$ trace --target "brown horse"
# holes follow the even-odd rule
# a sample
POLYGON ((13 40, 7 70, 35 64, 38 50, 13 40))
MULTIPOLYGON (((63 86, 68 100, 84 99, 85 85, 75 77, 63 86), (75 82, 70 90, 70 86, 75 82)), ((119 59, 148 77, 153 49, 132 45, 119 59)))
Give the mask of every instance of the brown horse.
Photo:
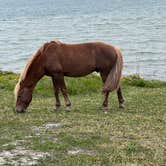
POLYGON ((29 60, 20 76, 19 81, 15 87, 16 105, 16 111, 19 112, 25 112, 25 111, 32 99, 32 94, 33 90, 37 83, 44 75, 51 76, 53 82, 56 101, 56 109, 58 109, 61 105, 59 97, 59 91, 61 91, 63 95, 65 100, 66 108, 70 108, 71 103, 68 97, 67 91, 64 80, 64 76, 74 77, 78 77, 87 75, 95 71, 100 73, 103 83, 103 87, 102 91, 104 95, 104 100, 100 110, 102 110, 108 106, 108 97, 110 91, 117 90, 117 92, 119 103, 119 107, 123 107, 124 100, 122 96, 121 89, 119 84, 121 76, 123 61, 120 49, 104 43, 100 42, 93 42, 78 44, 67 44, 57 41, 52 41, 41 46, 38 50, 30 60, 29 60))

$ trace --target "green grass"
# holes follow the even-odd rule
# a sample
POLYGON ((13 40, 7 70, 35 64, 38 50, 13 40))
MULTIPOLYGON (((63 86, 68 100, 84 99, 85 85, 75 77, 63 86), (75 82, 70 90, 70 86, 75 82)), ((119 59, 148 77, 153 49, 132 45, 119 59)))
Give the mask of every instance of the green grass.
MULTIPOLYGON (((20 147, 29 150, 40 152, 46 152, 50 154, 46 157, 43 157, 39 159, 36 165, 49 165, 72 166, 79 165, 83 166, 100 165, 104 166, 117 165, 166 165, 166 82, 156 81, 148 81, 136 76, 129 76, 122 79, 122 88, 124 96, 126 100, 125 105, 125 111, 119 110, 118 105, 117 97, 115 92, 110 94, 109 103, 109 109, 107 113, 103 113, 98 111, 103 99, 101 93, 101 79, 96 75, 92 75, 82 78, 65 78, 72 103, 72 112, 65 112, 63 106, 59 112, 53 112, 54 105, 55 101, 51 79, 46 77, 41 80, 34 91, 33 100, 30 106, 25 114, 18 114, 14 112, 14 102, 13 90, 18 78, 18 74, 14 74, 9 72, 1 72, 0 73, 0 156, 3 151, 11 151, 20 147), (60 124, 59 126, 47 128, 45 124, 54 123, 60 124), (80 153, 69 153, 80 149, 80 153)), ((12 164, 13 159, 8 158, 6 161, 8 165, 12 164)), ((15 161, 22 157, 16 156, 15 161)))

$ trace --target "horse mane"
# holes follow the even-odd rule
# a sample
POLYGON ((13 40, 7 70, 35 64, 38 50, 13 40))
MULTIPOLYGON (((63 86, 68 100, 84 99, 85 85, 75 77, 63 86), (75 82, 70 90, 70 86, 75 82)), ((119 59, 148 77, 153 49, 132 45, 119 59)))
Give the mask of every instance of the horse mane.
POLYGON ((26 77, 30 68, 31 68, 31 66, 35 59, 40 56, 44 49, 45 44, 37 50, 28 61, 24 67, 20 75, 18 82, 15 87, 14 92, 15 98, 17 98, 19 89, 20 89, 20 83, 25 80, 26 77))
POLYGON ((32 64, 36 58, 37 59, 42 53, 43 55, 43 52, 47 50, 49 46, 53 44, 56 45, 54 44, 58 45, 62 42, 58 41, 52 41, 50 42, 44 43, 32 56, 28 61, 24 67, 20 75, 18 82, 15 87, 14 92, 15 98, 17 98, 19 89, 20 89, 20 83, 27 77, 28 73, 28 72, 30 69, 32 65, 32 64))

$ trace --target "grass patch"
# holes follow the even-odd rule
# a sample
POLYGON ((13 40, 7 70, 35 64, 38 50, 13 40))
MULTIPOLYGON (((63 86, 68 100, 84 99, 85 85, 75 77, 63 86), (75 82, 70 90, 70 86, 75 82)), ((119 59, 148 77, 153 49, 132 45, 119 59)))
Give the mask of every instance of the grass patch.
POLYGON ((132 154, 136 152, 138 148, 137 148, 136 144, 131 142, 131 143, 128 144, 125 149, 127 154, 132 154))
POLYGON ((166 87, 166 82, 164 82, 157 80, 146 80, 141 77, 138 75, 132 75, 125 77, 123 80, 123 82, 124 84, 138 87, 144 87, 153 88, 162 87, 166 87))
MULTIPOLYGON (((121 83, 124 96, 126 100, 125 105, 125 110, 121 112, 118 108, 117 96, 115 92, 110 94, 109 103, 109 109, 107 114, 98 112, 98 109, 103 99, 101 93, 101 80, 99 76, 93 74, 83 78, 65 78, 72 103, 72 112, 68 113, 64 112, 64 107, 58 112, 53 112, 54 104, 55 101, 51 79, 47 77, 43 78, 38 84, 34 91, 33 100, 26 114, 18 114, 14 112, 14 104, 13 89, 20 75, 9 72, 0 72, 0 158, 3 151, 14 151, 20 148, 38 153, 42 152, 50 154, 47 157, 39 158, 36 165, 58 165, 62 166, 69 165, 127 165, 165 165, 166 161, 165 153, 166 149, 166 128, 166 104, 165 100, 166 96, 166 82, 144 80, 137 76, 130 76, 123 78, 121 83), (60 125, 48 127, 51 123, 60 125), (74 148, 77 152, 70 153, 74 148)), ((8 165, 12 164, 12 159, 5 159, 8 165)), ((26 158, 26 154, 22 156, 14 156, 17 158, 26 158)))

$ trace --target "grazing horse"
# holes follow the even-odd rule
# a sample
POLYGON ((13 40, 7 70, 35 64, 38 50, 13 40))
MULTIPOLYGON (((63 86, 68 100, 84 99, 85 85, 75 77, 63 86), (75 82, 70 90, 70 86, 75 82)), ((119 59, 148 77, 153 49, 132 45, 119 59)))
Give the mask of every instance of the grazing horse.
POLYGON ((105 43, 99 42, 93 42, 78 44, 66 44, 59 41, 52 41, 44 44, 37 51, 28 62, 20 76, 19 80, 15 88, 16 106, 16 111, 20 113, 25 111, 32 99, 32 94, 33 90, 37 83, 44 75, 51 76, 53 82, 56 101, 56 111, 61 105, 59 95, 59 91, 61 91, 64 97, 66 106, 69 110, 71 103, 68 97, 67 90, 65 85, 64 76, 73 77, 79 77, 87 75, 95 71, 100 73, 103 83, 103 87, 102 91, 104 95, 104 100, 100 110, 105 110, 102 108, 107 108, 108 104, 108 100, 109 92, 116 90, 117 92, 119 103, 119 107, 122 108, 124 100, 122 94, 121 89, 119 84, 121 76, 123 63, 122 55, 120 49, 105 43))

